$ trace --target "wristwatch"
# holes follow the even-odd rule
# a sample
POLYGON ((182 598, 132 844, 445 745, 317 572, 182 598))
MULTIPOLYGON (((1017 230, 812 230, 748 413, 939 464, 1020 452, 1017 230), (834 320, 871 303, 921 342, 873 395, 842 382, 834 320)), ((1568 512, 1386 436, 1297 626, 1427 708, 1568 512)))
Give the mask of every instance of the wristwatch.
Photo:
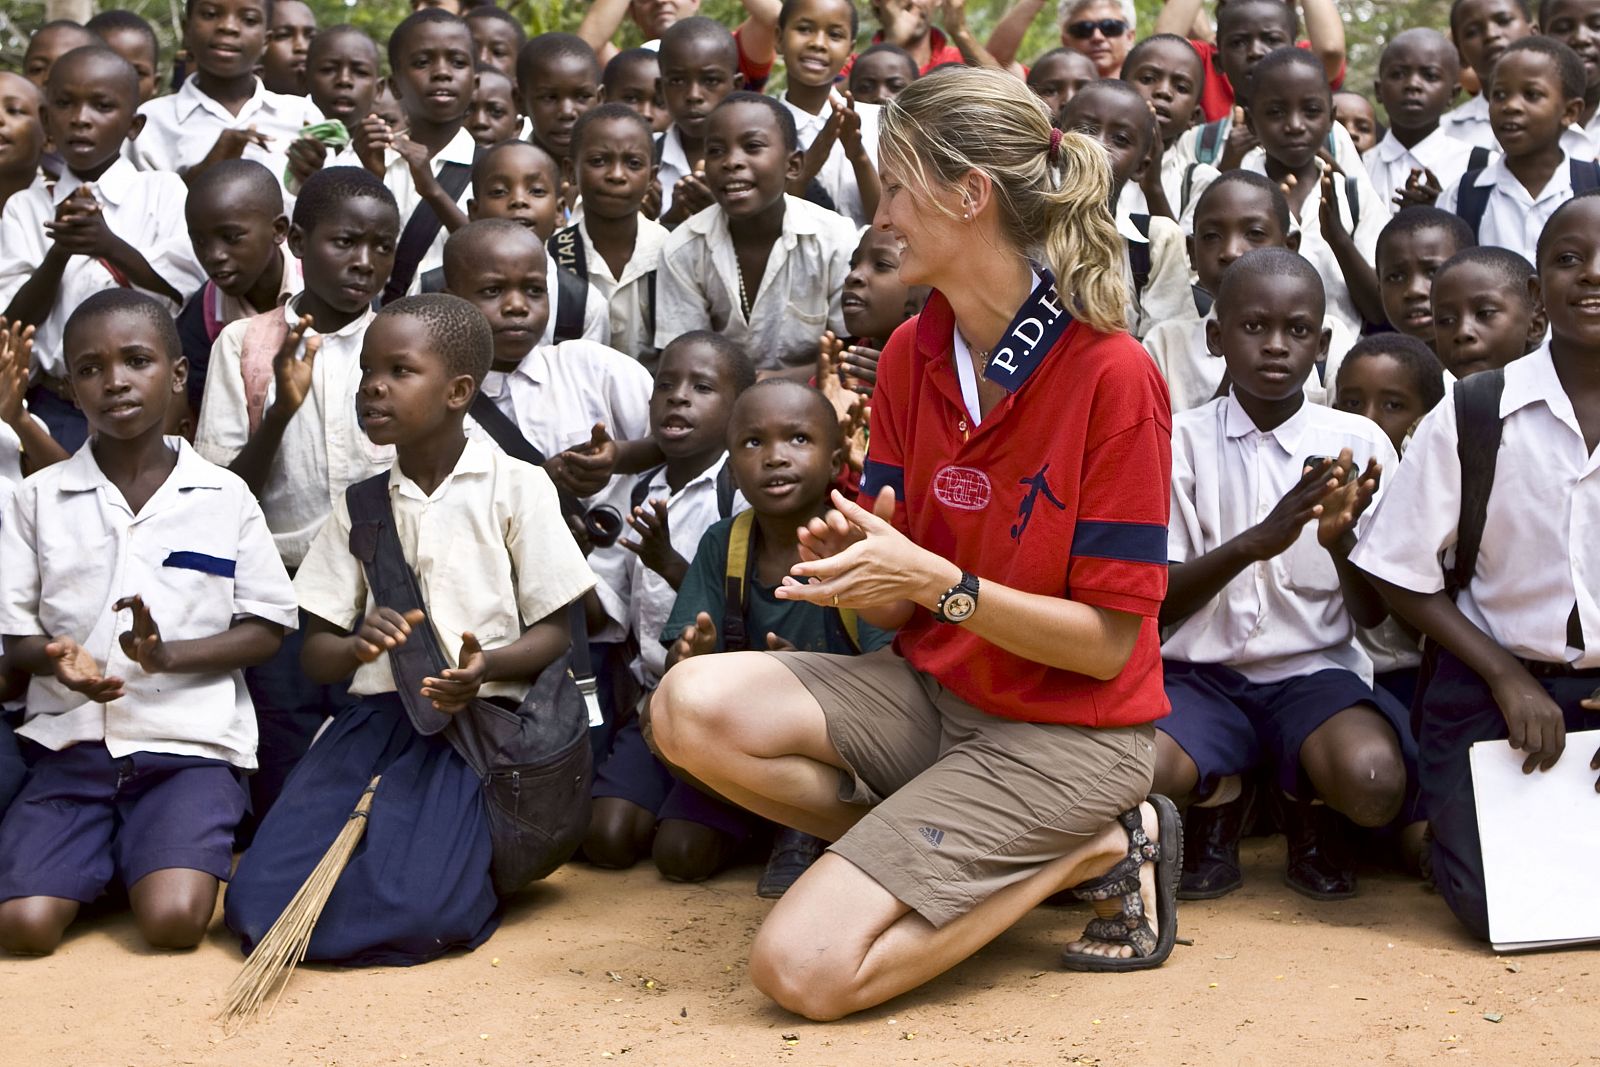
POLYGON ((940 598, 933 613, 936 620, 949 624, 961 624, 968 620, 975 612, 978 605, 979 580, 975 575, 963 571, 960 581, 945 592, 940 598))

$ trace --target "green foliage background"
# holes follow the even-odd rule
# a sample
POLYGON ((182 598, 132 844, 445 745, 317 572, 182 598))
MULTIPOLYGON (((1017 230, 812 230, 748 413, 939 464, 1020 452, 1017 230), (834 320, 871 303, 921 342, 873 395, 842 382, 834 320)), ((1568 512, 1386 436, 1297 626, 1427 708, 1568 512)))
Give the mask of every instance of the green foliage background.
MULTIPOLYGON (((1370 96, 1378 54, 1389 37, 1405 28, 1418 26, 1447 27, 1448 0, 1337 0, 1344 18, 1350 65, 1346 86, 1370 96)), ((409 12, 409 0, 309 0, 322 26, 348 21, 368 31, 382 46, 390 29, 409 12)), ((7 0, 0 8, 0 67, 17 69, 30 32, 44 22, 44 0, 7 0)), ((579 0, 511 0, 506 6, 521 18, 531 34, 576 28, 587 5, 579 0)), ((183 0, 123 0, 123 5, 153 22, 162 38, 164 58, 169 63, 177 39, 183 0)), ((1020 54, 1028 60, 1058 44, 1053 8, 1048 8, 1034 21, 1020 54)), ((968 20, 983 39, 1012 0, 967 0, 968 20)), ((745 16, 739 0, 704 0, 702 13, 734 26, 745 16)), ((1151 31, 1162 0, 1136 0, 1142 33, 1151 31)), ((874 31, 865 1, 857 0, 863 10, 863 41, 874 31)), ((628 44, 637 43, 638 32, 629 21, 623 31, 628 44)), ((113 6, 115 0, 103 0, 101 8, 113 6)))

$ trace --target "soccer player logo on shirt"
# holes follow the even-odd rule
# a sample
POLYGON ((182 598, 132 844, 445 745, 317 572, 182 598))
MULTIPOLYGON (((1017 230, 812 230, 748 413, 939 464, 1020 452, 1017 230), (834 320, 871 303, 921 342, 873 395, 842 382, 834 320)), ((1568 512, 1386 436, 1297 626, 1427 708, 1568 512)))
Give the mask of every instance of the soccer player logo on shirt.
POLYGON ((1049 464, 1045 463, 1035 475, 1020 480, 1019 484, 1028 486, 1029 490, 1019 505, 1018 517, 1019 522, 1011 527, 1010 533, 1013 540, 1020 542, 1022 536, 1031 520, 1037 498, 1042 494, 1048 502, 1058 510, 1066 510, 1066 505, 1055 497, 1049 487, 1046 478, 1049 464))

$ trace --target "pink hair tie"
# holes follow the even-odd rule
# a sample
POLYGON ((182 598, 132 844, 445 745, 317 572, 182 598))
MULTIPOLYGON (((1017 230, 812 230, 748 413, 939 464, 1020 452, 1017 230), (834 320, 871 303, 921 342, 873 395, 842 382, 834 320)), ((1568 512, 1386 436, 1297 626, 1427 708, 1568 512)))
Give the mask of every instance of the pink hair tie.
POLYGON ((1060 153, 1060 146, 1063 134, 1062 130, 1058 128, 1052 128, 1051 132, 1047 158, 1049 163, 1053 165, 1059 163, 1060 153))

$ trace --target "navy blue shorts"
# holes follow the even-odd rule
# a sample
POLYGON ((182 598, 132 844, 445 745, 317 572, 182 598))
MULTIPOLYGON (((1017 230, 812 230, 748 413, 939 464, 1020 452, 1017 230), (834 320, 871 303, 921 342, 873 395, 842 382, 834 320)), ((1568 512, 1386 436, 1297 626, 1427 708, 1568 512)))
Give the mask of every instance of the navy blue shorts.
POLYGON ((759 817, 678 779, 650 750, 643 736, 640 721, 636 716, 617 733, 608 756, 597 770, 592 790, 594 798, 614 797, 629 801, 655 814, 658 820, 674 819, 701 824, 741 842, 752 834, 761 821, 759 817))
POLYGON ((1414 782, 1415 748, 1409 729, 1409 710, 1384 690, 1375 690, 1350 671, 1332 668, 1271 683, 1252 683, 1238 672, 1219 664, 1198 664, 1164 660, 1165 688, 1173 712, 1155 726, 1174 740, 1194 762, 1200 774, 1194 795, 1200 799, 1210 794, 1220 779, 1249 770, 1265 762, 1274 769, 1277 786, 1294 796, 1310 796, 1311 787, 1300 764, 1299 753, 1304 741, 1327 720, 1347 708, 1363 704, 1375 708, 1393 727, 1408 769, 1408 779, 1414 782))
POLYGON ((226 881, 230 874, 234 831, 245 811, 247 795, 239 772, 224 761, 199 757, 143 752, 113 760, 103 743, 80 743, 58 752, 46 752, 33 763, 28 780, 0 822, 0 900, 33 896, 49 896, 89 903, 115 879, 129 887, 156 870, 176 868, 195 869, 226 881))

